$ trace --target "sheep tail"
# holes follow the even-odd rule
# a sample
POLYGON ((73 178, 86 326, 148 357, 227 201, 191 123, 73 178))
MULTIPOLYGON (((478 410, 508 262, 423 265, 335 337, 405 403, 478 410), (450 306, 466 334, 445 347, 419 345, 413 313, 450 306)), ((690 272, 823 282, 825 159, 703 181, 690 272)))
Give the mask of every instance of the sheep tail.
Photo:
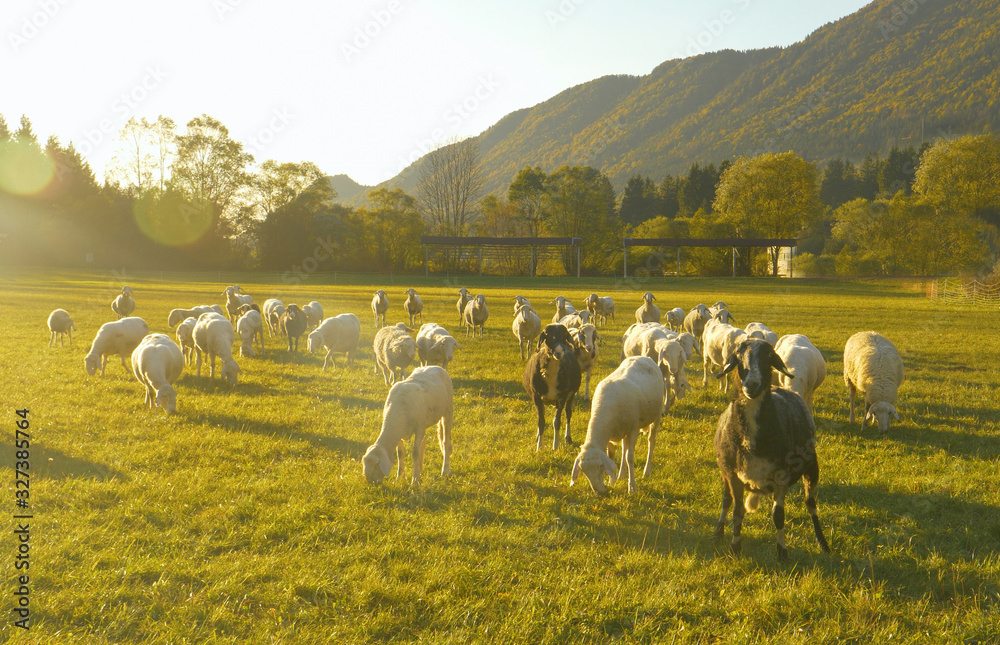
POLYGON ((751 513, 757 510, 760 503, 761 493, 755 492, 751 492, 745 500, 744 506, 746 511, 751 513))

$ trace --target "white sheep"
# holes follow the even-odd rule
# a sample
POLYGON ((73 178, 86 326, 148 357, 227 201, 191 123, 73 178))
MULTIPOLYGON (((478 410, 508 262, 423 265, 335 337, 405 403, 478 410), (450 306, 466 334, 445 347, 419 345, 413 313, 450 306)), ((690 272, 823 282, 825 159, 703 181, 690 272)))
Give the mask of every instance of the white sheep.
POLYGON ((661 316, 659 308, 652 302, 657 298, 650 292, 646 292, 643 296, 643 304, 635 311, 635 318, 637 323, 641 323, 654 322, 659 323, 661 316))
POLYGON ((645 429, 648 435, 648 450, 643 476, 648 478, 652 472, 652 458, 656 435, 662 422, 662 403, 665 393, 660 371, 652 359, 644 356, 628 357, 617 369, 599 383, 596 387, 586 439, 574 463, 571 478, 571 485, 575 484, 579 474, 583 471, 595 493, 602 495, 608 491, 603 479, 605 473, 614 481, 627 475, 629 493, 636 492, 634 454, 640 430, 645 429), (622 461, 616 476, 615 465, 606 452, 610 442, 622 441, 622 461))
POLYGON ((325 371, 328 361, 336 368, 335 359, 332 355, 336 352, 346 352, 348 364, 351 365, 360 340, 360 322, 356 315, 349 312, 325 319, 307 338, 307 348, 310 353, 317 351, 323 346, 328 350, 325 357, 322 370, 325 371))
POLYGON ((371 305, 375 320, 375 327, 379 328, 385 325, 385 315, 389 307, 389 301, 386 292, 380 289, 374 294, 371 305))
MULTIPOLYGON (((719 310, 705 325, 702 339, 703 361, 703 385, 707 387, 710 365, 724 367, 739 344, 746 336, 745 331, 725 322, 727 310, 719 310)), ((720 388, 728 393, 729 389, 730 378, 720 379, 720 388)))
POLYGON ((241 305, 246 304, 253 304, 253 298, 248 295, 242 294, 238 284, 233 286, 228 286, 222 294, 226 296, 226 311, 228 312, 231 322, 235 322, 238 315, 238 311, 241 305))
POLYGON ((681 307, 676 307, 666 312, 666 324, 668 328, 675 331, 679 331, 681 330, 687 313, 681 307))
POLYGON ((691 334, 700 341, 703 335, 704 326, 712 316, 708 307, 703 304, 699 304, 691 309, 685 317, 683 323, 683 330, 691 334))
POLYGON ((422 324, 422 318, 423 302, 419 296, 413 288, 409 288, 404 293, 407 297, 403 304, 404 311, 409 315, 409 326, 414 326, 415 318, 419 317, 422 324))
POLYGON ((525 297, 521 295, 516 295, 515 297, 514 312, 515 316, 521 307, 526 305, 531 307, 530 301, 525 297))
POLYGON ((181 324, 177 326, 176 331, 177 342, 182 352, 186 364, 190 364, 194 359, 195 347, 193 337, 194 328, 197 323, 197 317, 187 317, 181 324))
POLYGON ((468 293, 467 288, 463 287, 459 290, 459 298, 457 302, 457 308, 459 316, 459 325, 464 327, 464 315, 465 307, 471 298, 468 293))
POLYGON ((597 362, 597 357, 600 352, 597 348, 597 343, 601 340, 601 336, 594 325, 587 323, 575 329, 571 329, 569 333, 576 344, 576 359, 580 364, 580 373, 587 375, 583 391, 583 401, 590 400, 590 374, 597 362))
POLYGON ((408 378, 393 385, 388 394, 384 405, 381 431, 375 442, 367 450, 362 460, 364 476, 369 483, 378 484, 391 473, 392 465, 391 451, 395 452, 398 460, 396 479, 404 475, 404 440, 414 436, 412 486, 420 485, 426 434, 426 428, 438 425, 438 437, 443 456, 442 477, 450 476, 451 439, 453 420, 453 386, 447 371, 439 366, 417 367, 408 378))
POLYGON ((541 332, 541 322, 540 318, 535 311, 531 308, 530 304, 525 304, 516 309, 512 327, 513 334, 518 338, 521 359, 525 360, 530 352, 530 345, 533 340, 538 337, 541 332))
POLYGON ((168 316, 168 326, 173 327, 189 317, 197 318, 203 313, 217 313, 220 315, 226 315, 225 309, 218 305, 201 305, 188 309, 172 309, 168 316))
POLYGON ((135 307, 135 303, 132 297, 132 288, 126 285, 122 288, 121 292, 114 300, 111 304, 112 311, 121 319, 130 316, 134 311, 135 307))
POLYGON ((103 377, 108 357, 114 355, 120 355, 122 366, 128 371, 128 367, 125 363, 125 356, 129 356, 135 348, 149 332, 148 324, 141 318, 137 317, 127 317, 119 320, 106 323, 99 328, 89 351, 84 360, 87 374, 93 376, 99 368, 103 377))
POLYGON ((826 364, 823 355, 806 336, 799 334, 789 334, 781 337, 774 345, 775 353, 781 358, 792 377, 774 371, 774 376, 779 386, 797 393, 803 400, 812 414, 813 410, 813 393, 824 380, 826 375, 826 364))
POLYGON ((844 357, 844 380, 850 392, 850 422, 854 424, 854 405, 856 393, 860 393, 863 398, 866 411, 861 424, 862 431, 867 421, 877 422, 880 432, 884 433, 888 431, 890 426, 890 414, 896 421, 901 420, 895 408, 898 389, 904 380, 904 370, 901 356, 893 344, 886 338, 872 331, 857 333, 850 337, 845 346, 844 357))
POLYGON ((467 336, 471 333, 475 338, 475 328, 478 326, 480 330, 480 338, 483 338, 485 323, 489 316, 489 312, 486 303, 485 295, 477 294, 474 298, 467 303, 465 313, 465 320, 467 336))
POLYGON ((318 326, 324 319, 324 309, 318 301, 312 301, 301 308, 305 315, 307 328, 313 328, 318 326))
POLYGON ((635 356, 645 356, 657 363, 664 385, 664 397, 662 403, 665 412, 670 407, 675 399, 684 397, 685 392, 691 390, 683 370, 683 366, 687 356, 684 346, 678 339, 678 335, 657 323, 635 323, 628 328, 623 338, 622 359, 635 356))
POLYGON ((744 329, 748 338, 756 338, 769 343, 774 347, 778 340, 778 335, 763 323, 757 322, 752 322, 747 324, 744 329))
POLYGON ((565 325, 569 330, 578 329, 587 323, 580 314, 585 312, 577 312, 575 313, 569 314, 558 320, 552 321, 555 323, 565 325))
POLYGON ((696 337, 692 334, 688 332, 683 332, 677 335, 677 341, 681 344, 685 351, 685 361, 689 361, 693 356, 695 351, 700 351, 700 346, 696 337))
POLYGON ((556 323, 566 315, 576 313, 577 311, 573 305, 564 297, 560 295, 550 302, 549 304, 556 304, 557 309, 552 319, 552 323, 556 323))
POLYGON ((420 366, 438 365, 447 369, 448 363, 454 359, 454 351, 461 349, 456 339, 443 327, 435 323, 426 323, 419 328, 416 339, 416 343, 420 366))
POLYGON ((50 314, 47 320, 47 324, 50 331, 50 340, 49 347, 53 346, 58 335, 60 346, 63 346, 63 335, 66 334, 69 336, 70 345, 72 345, 72 331, 76 330, 75 325, 68 312, 63 309, 55 309, 50 314))
POLYGON ((278 329, 278 322, 285 308, 283 303, 277 299, 272 298, 265 300, 261 311, 264 322, 268 325, 269 335, 273 337, 274 333, 280 333, 278 329))
POLYGON ((375 373, 382 373, 386 386, 403 379, 404 370, 414 359, 416 355, 416 341, 408 335, 414 331, 401 322, 393 326, 380 328, 374 337, 373 346, 373 356, 375 363, 375 373))
POLYGON ((235 331, 230 321, 222 315, 212 312, 200 315, 193 331, 193 337, 195 344, 197 369, 199 378, 201 374, 202 354, 206 354, 210 360, 210 378, 215 378, 215 363, 217 356, 221 361, 221 375, 231 386, 236 387, 240 369, 232 355, 232 346, 235 341, 235 331))
POLYGON ((615 305, 612 297, 599 297, 596 293, 592 293, 585 301, 587 309, 595 319, 595 323, 599 323, 602 325, 607 325, 607 319, 610 315, 612 322, 614 321, 615 305))
POLYGON ((263 330, 264 326, 263 319, 260 313, 254 310, 248 310, 239 317, 236 326, 236 331, 241 340, 240 357, 247 356, 251 357, 255 356, 254 345, 254 341, 256 338, 259 342, 261 356, 264 356, 264 349, 263 330))
POLYGON ((147 335, 132 352, 131 357, 132 370, 137 380, 145 386, 145 403, 151 408, 159 405, 169 414, 175 413, 177 393, 173 386, 183 370, 184 360, 181 349, 167 335, 156 333, 147 335))
POLYGON ((718 301, 709 308, 709 312, 713 317, 718 311, 723 310, 728 310, 728 306, 723 301, 718 301))

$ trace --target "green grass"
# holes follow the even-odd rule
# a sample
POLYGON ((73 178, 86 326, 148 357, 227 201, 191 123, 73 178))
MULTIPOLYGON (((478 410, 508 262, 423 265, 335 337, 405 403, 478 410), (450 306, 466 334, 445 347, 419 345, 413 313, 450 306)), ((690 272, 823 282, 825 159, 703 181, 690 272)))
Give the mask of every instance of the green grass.
MULTIPOLYGON (((361 357, 351 366, 321 373, 322 355, 290 354, 268 338, 266 359, 238 359, 243 371, 236 391, 186 370, 178 383, 178 415, 144 408, 142 387, 114 362, 104 378, 86 376, 82 360, 99 325, 111 319, 110 303, 122 281, 108 276, 24 271, 8 274, 0 290, 0 352, 6 380, 0 396, 11 442, 17 407, 31 409, 32 601, 35 622, 28 634, 10 625, 14 537, 0 540, 8 572, 1 639, 37 643, 351 643, 387 641, 451 643, 758 642, 998 642, 1000 594, 1000 432, 997 314, 942 305, 900 285, 843 282, 694 280, 645 282, 468 279, 466 286, 486 294, 492 311, 485 340, 467 340, 457 328, 455 280, 414 278, 428 309, 425 318, 450 328, 463 346, 452 366, 456 411, 452 478, 442 480, 437 442, 428 438, 423 489, 412 490, 408 479, 370 487, 362 477, 360 457, 378 434, 386 387, 372 371, 370 293, 385 285, 392 301, 390 322, 401 320, 405 277, 364 285, 275 285, 274 276, 236 276, 256 300, 321 301, 328 315, 355 311, 363 323, 361 357), (747 516, 742 559, 711 539, 720 504, 720 481, 712 447, 715 422, 728 401, 715 384, 702 388, 700 356, 687 365, 694 392, 671 409, 658 438, 652 475, 629 497, 620 482, 607 498, 597 499, 587 485, 567 486, 575 448, 534 452, 534 412, 520 386, 522 366, 510 327, 514 294, 523 293, 550 316, 549 300, 561 293, 578 305, 593 290, 614 296, 621 314, 608 329, 591 388, 617 365, 618 342, 645 290, 653 289, 662 308, 725 300, 740 323, 761 320, 780 333, 807 333, 828 359, 828 376, 816 396, 820 468, 819 511, 833 554, 818 551, 797 485, 786 507, 790 564, 776 562, 773 526, 766 511, 747 516), (897 406, 903 418, 886 437, 847 424, 847 394, 841 377, 843 345, 852 332, 875 328, 896 342, 908 371, 897 406), (69 310, 79 329, 72 347, 47 348, 46 315, 57 306, 69 310)), ((165 319, 170 308, 219 301, 225 283, 129 276, 140 314, 154 331, 169 333, 165 319)), ((585 438, 589 404, 578 403, 572 433, 578 442, 585 438)), ((13 445, 1 450, 13 510, 13 445)))

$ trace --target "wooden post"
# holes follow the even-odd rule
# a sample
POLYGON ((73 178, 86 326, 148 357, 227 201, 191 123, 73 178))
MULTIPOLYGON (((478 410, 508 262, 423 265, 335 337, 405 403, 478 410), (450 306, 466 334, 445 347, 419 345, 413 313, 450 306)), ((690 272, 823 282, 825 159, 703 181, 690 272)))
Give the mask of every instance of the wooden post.
POLYGON ((733 271, 732 277, 736 278, 736 247, 732 247, 732 273, 733 271))

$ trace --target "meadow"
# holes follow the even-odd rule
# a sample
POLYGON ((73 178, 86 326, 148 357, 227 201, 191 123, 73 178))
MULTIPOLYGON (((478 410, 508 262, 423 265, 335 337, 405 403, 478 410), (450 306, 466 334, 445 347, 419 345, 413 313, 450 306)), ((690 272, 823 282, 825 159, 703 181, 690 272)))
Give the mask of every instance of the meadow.
MULTIPOLYGON (((28 408, 31 425, 31 630, 13 627, 15 538, 10 529, 0 541, 5 577, 1 640, 22 643, 508 643, 737 643, 1000 642, 1000 405, 996 312, 942 304, 905 285, 873 282, 681 279, 619 283, 609 280, 374 277, 330 284, 316 275, 302 284, 284 285, 273 276, 88 275, 44 270, 0 273, 0 352, 6 381, 0 392, 8 445, 1 450, 9 509, 14 509, 14 410, 28 408), (712 441, 716 422, 727 401, 714 379, 703 388, 700 355, 686 365, 693 392, 670 409, 657 439, 653 473, 629 496, 620 481, 606 498, 597 498, 584 481, 568 486, 575 447, 535 452, 534 411, 521 386, 522 363, 510 327, 514 294, 527 295, 545 319, 553 313, 548 301, 562 293, 578 306, 591 291, 616 298, 618 319, 600 330, 605 340, 590 388, 617 366, 621 335, 646 289, 654 292, 661 310, 725 300, 740 325, 760 320, 779 333, 808 334, 828 361, 828 374, 815 399, 820 471, 819 514, 833 553, 824 556, 814 541, 799 484, 790 491, 786 506, 789 564, 776 562, 773 526, 766 511, 747 515, 742 558, 711 538, 722 500, 712 441), (178 414, 145 408, 141 385, 113 359, 104 378, 86 376, 82 360, 99 325, 112 319, 109 303, 126 280, 151 331, 169 333, 167 314, 172 307, 221 302, 224 285, 238 283, 259 302, 274 296, 287 303, 320 300, 327 316, 354 311, 362 322, 361 348, 353 365, 321 372, 322 355, 289 354, 279 337, 266 339, 266 357, 237 359, 243 371, 236 390, 187 368, 178 383, 178 414), (451 478, 440 477, 441 455, 432 436, 428 439, 422 488, 402 480, 371 486, 362 477, 360 457, 377 436, 387 388, 372 368, 370 295, 379 287, 390 293, 390 323, 404 319, 402 291, 415 286, 425 301, 425 320, 449 327, 462 346, 451 366, 456 412, 451 478), (884 334, 899 347, 907 370, 897 406, 902 418, 886 436, 847 422, 848 398, 841 374, 843 345, 851 334, 868 328, 884 334), (486 294, 491 313, 483 340, 468 338, 458 326, 457 288, 486 294), (69 310, 78 328, 72 346, 49 348, 45 317, 57 306, 69 310)), ((590 405, 578 399, 572 436, 584 440, 590 405)), ((645 442, 640 439, 635 461, 645 460, 645 442)))

